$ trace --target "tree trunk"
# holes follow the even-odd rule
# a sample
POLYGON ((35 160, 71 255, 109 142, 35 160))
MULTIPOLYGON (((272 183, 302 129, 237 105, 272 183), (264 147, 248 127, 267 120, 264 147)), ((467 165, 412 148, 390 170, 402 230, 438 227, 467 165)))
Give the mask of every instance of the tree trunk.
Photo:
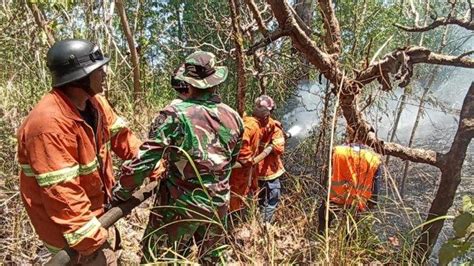
MULTIPOLYGON (((260 93, 260 95, 266 94, 267 83, 267 79, 264 74, 263 71, 263 55, 265 52, 265 48, 261 48, 263 49, 263 51, 259 50, 255 51, 252 55, 253 59, 254 67, 255 70, 253 75, 258 81, 260 93)), ((256 33, 251 31, 250 36, 250 40, 253 44, 255 41, 255 37, 256 33)))
POLYGON ((325 180, 327 176, 327 165, 324 160, 321 160, 321 158, 328 158, 326 149, 327 147, 325 139, 326 139, 326 129, 330 122, 329 107, 331 100, 332 93, 330 89, 330 84, 328 80, 326 80, 326 87, 325 91, 324 104, 322 112, 322 118, 320 122, 319 130, 318 135, 316 142, 316 148, 315 152, 317 156, 316 157, 316 164, 315 162, 316 167, 315 171, 319 177, 320 184, 323 185, 325 184, 325 180), (322 162, 322 164, 318 164, 318 162, 322 162))
MULTIPOLYGON (((297 16, 299 16, 304 24, 310 28, 312 24, 314 11, 314 0, 296 0, 294 5, 297 16)), ((308 80, 309 78, 310 69, 311 69, 309 60, 308 60, 304 54, 300 54, 299 57, 304 67, 303 67, 301 76, 299 80, 308 80)))
MULTIPOLYGON (((417 128, 422 115, 424 112, 424 104, 426 96, 430 89, 431 85, 425 88, 421 97, 420 100, 416 117, 411 133, 408 144, 408 147, 411 148, 413 144, 417 128)), ((409 164, 409 162, 410 161, 406 160, 404 165, 404 169, 403 174, 401 181, 400 194, 403 199, 404 196, 405 184, 408 172, 409 164)), ((434 76, 433 74, 430 80, 430 84, 434 80, 434 76)))
POLYGON ((48 23, 41 12, 36 4, 31 1, 27 1, 28 6, 32 12, 36 23, 41 30, 45 33, 47 42, 50 48, 55 42, 55 38, 53 33, 48 25, 48 23))
POLYGON ((237 111, 242 117, 244 112, 245 106, 245 89, 246 85, 245 68, 245 61, 243 47, 243 38, 240 25, 240 0, 229 0, 229 5, 231 13, 232 27, 233 37, 235 45, 235 53, 237 61, 237 111))
POLYGON ((464 100, 460 116, 459 125, 450 150, 447 154, 443 156, 443 162, 440 168, 441 172, 441 180, 435 197, 430 208, 425 225, 422 230, 421 236, 416 243, 416 249, 419 260, 428 259, 432 247, 435 243, 444 224, 444 218, 430 223, 432 220, 446 215, 453 203, 457 188, 461 180, 461 169, 466 156, 467 149, 474 135, 474 81, 470 87, 464 100))
MULTIPOLYGON (((106 36, 106 40, 105 44, 103 48, 104 53, 110 55, 112 51, 111 47, 112 45, 112 33, 110 29, 112 29, 113 25, 113 15, 115 11, 115 1, 113 0, 109 0, 111 1, 105 1, 104 0, 103 5, 105 16, 104 23, 106 30, 105 29, 106 36), (109 6, 107 9, 107 4, 109 4, 109 6)), ((107 78, 106 83, 105 96, 108 100, 109 96, 109 90, 111 82, 111 80, 107 78)))
POLYGON ((116 8, 119 15, 123 30, 125 34, 130 52, 131 56, 133 69, 133 73, 134 89, 133 96, 135 103, 138 103, 141 97, 140 78, 139 60, 136 48, 134 39, 128 21, 125 10, 122 0, 116 0, 116 8))
MULTIPOLYGON (((400 103, 396 116, 392 130, 389 138, 389 142, 393 142, 394 139, 396 135, 396 130, 397 132, 399 122, 401 117, 401 115, 404 109, 406 100, 408 94, 408 90, 409 86, 405 87, 404 92, 400 98, 400 103)), ((386 161, 386 165, 388 165, 390 158, 390 156, 387 156, 386 161)))

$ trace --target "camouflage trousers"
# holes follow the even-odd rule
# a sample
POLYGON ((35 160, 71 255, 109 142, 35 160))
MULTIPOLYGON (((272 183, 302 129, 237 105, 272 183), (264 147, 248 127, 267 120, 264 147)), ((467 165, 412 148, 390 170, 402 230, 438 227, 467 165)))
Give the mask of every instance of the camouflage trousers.
POLYGON ((204 264, 214 264, 221 261, 222 254, 226 249, 224 243, 224 231, 226 227, 226 223, 225 219, 227 212, 227 206, 217 209, 215 213, 196 206, 185 201, 180 197, 176 199, 172 198, 166 188, 160 188, 160 191, 156 198, 154 206, 151 210, 148 224, 142 240, 142 249, 143 255, 141 263, 160 262, 169 262, 184 263, 192 261, 204 264))

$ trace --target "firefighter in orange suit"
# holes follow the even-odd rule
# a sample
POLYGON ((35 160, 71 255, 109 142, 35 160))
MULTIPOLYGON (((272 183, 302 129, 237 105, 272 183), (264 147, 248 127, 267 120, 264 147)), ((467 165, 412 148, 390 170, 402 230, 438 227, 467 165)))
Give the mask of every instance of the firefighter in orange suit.
POLYGON ((252 183, 255 184, 256 182, 252 180, 253 159, 257 154, 259 146, 261 134, 261 129, 259 120, 252 116, 245 116, 243 120, 244 122, 244 131, 242 141, 242 146, 237 160, 241 165, 243 167, 233 169, 230 178, 231 193, 230 206, 230 212, 236 211, 244 208, 244 204, 243 199, 249 192, 252 183))
POLYGON ((273 215, 278 205, 281 193, 281 185, 279 177, 285 173, 285 169, 282 162, 281 157, 284 151, 285 139, 285 134, 280 122, 269 117, 275 108, 275 104, 272 98, 266 95, 262 95, 256 99, 254 109, 253 115, 258 118, 262 126, 261 131, 261 136, 259 148, 257 155, 269 146, 273 147, 271 153, 256 165, 254 173, 258 180, 259 196, 259 204, 263 222, 270 223, 273 219, 273 215))
MULTIPOLYGON (((330 195, 329 196, 330 205, 334 205, 341 209, 353 208, 357 212, 362 212, 376 204, 379 187, 379 178, 381 175, 381 161, 380 156, 369 147, 362 144, 361 142, 355 141, 352 130, 348 127, 348 135, 349 139, 348 144, 337 146, 333 149, 332 161, 333 169, 331 179, 330 195)), ((325 229, 326 219, 325 215, 326 205, 324 199, 318 212, 319 220, 318 232, 322 234, 325 229)), ((334 214, 330 209, 328 224, 334 219, 334 214)))
POLYGON ((67 246, 78 252, 75 263, 84 264, 101 264, 116 265, 116 256, 107 243, 107 230, 103 228, 97 218, 104 213, 104 208, 111 198, 111 189, 114 185, 114 177, 112 171, 112 151, 122 159, 131 159, 137 154, 140 142, 127 127, 125 121, 115 113, 105 98, 101 96, 106 75, 103 67, 111 60, 103 55, 97 45, 85 40, 73 39, 56 42, 49 50, 47 56, 47 65, 52 74, 52 90, 43 97, 23 122, 17 134, 18 142, 18 158, 21 169, 20 174, 20 187, 21 197, 36 232, 47 248, 54 253, 67 246))

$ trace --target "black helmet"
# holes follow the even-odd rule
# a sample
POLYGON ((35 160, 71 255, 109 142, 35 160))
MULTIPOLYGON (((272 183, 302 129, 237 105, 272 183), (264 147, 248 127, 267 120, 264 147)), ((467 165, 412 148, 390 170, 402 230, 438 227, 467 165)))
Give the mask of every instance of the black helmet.
POLYGON ((98 46, 89 41, 80 39, 71 39, 57 42, 48 50, 47 57, 47 65, 52 74, 52 87, 58 87, 85 77, 95 70, 106 64, 110 61, 110 58, 104 57, 98 46))

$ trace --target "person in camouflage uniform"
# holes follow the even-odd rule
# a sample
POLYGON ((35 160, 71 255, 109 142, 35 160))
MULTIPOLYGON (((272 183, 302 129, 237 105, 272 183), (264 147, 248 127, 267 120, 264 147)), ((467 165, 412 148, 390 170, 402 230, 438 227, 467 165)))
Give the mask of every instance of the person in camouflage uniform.
POLYGON ((150 219, 144 235, 142 262, 161 261, 176 257, 194 255, 200 260, 209 258, 214 259, 219 255, 219 248, 215 245, 223 236, 230 194, 229 177, 241 146, 241 140, 243 132, 243 122, 234 110, 222 102, 214 92, 217 85, 225 81, 228 72, 226 67, 215 67, 215 56, 211 53, 199 51, 187 56, 185 63, 177 72, 175 78, 186 83, 189 91, 185 94, 180 93, 182 101, 175 101, 163 109, 155 119, 151 127, 148 140, 141 147, 138 157, 123 164, 119 185, 114 191, 114 196, 122 200, 128 199, 135 188, 141 185, 143 181, 152 171, 159 160, 164 159, 168 165, 167 173, 162 179, 156 203, 151 212, 150 219), (197 251, 191 247, 195 244, 199 247, 197 251))

